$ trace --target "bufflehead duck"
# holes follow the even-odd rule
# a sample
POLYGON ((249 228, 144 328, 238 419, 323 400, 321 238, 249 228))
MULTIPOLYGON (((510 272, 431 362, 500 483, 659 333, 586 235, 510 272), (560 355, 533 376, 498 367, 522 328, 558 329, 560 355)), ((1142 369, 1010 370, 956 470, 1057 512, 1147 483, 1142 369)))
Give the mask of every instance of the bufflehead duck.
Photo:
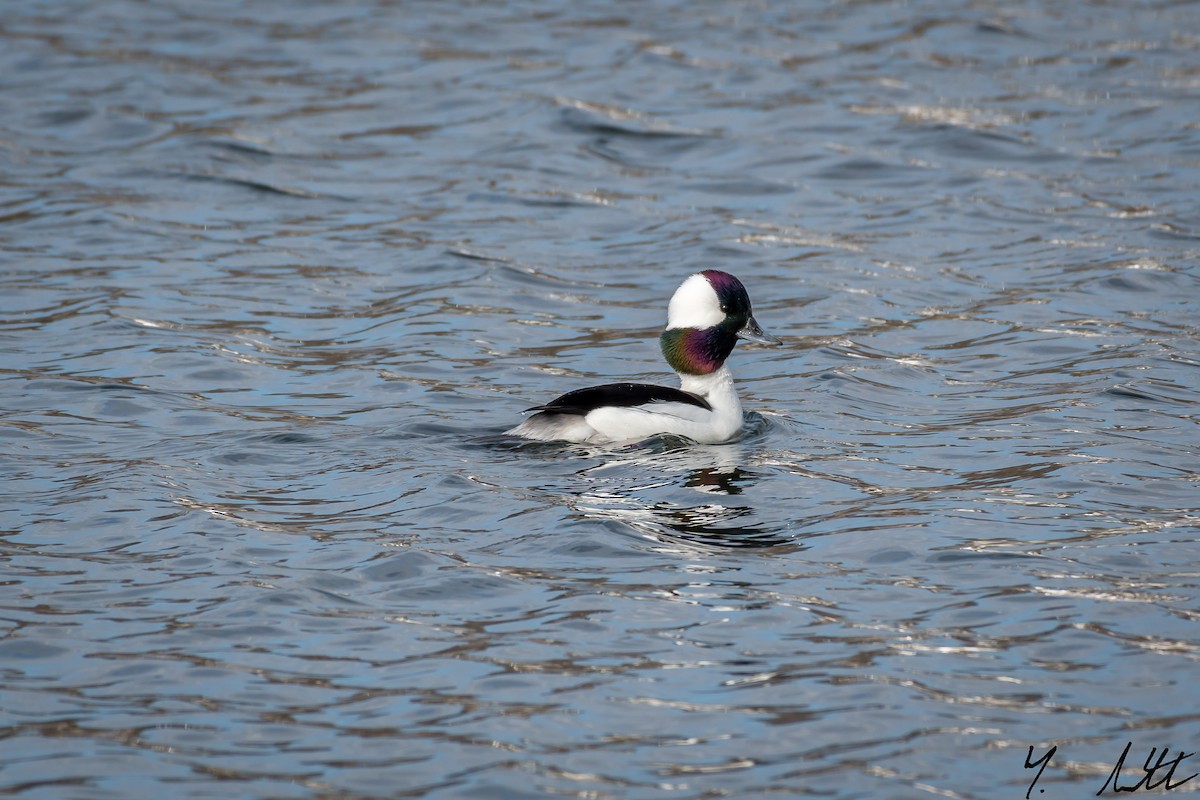
POLYGON ((546 404, 526 410, 539 412, 505 433, 533 440, 605 443, 630 441, 664 433, 680 435, 701 443, 719 443, 734 438, 744 426, 741 405, 729 370, 724 364, 739 338, 766 344, 783 344, 779 339, 764 332, 755 319, 745 287, 735 276, 716 270, 706 270, 686 278, 669 301, 667 326, 659 339, 664 357, 680 378, 681 388, 635 383, 615 383, 571 391, 546 404))

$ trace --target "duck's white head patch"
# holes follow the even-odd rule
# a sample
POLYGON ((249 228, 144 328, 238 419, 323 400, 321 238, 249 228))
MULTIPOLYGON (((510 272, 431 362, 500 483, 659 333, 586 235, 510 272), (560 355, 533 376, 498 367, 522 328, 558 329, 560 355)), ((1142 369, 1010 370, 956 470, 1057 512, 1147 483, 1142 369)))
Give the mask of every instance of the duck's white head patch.
POLYGON ((675 292, 669 303, 667 329, 692 328, 704 329, 716 326, 725 320, 726 314, 721 307, 721 302, 716 292, 704 274, 698 273, 686 279, 675 292))

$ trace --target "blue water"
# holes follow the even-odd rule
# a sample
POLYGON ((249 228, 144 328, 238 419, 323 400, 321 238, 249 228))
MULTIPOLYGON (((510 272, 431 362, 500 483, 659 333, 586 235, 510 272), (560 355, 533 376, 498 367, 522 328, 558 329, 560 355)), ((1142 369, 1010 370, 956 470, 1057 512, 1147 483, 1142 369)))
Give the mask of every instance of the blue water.
MULTIPOLYGON (((1185 3, 388 3, 142 2, 13 4, 0 23, 0 795, 23 798, 778 798, 1079 798, 1137 784, 1152 746, 1176 756, 1198 750, 1200 454, 1200 5, 1185 3), (781 349, 741 345, 731 360, 748 415, 738 442, 707 447, 665 437, 619 448, 513 442, 500 435, 529 407, 590 383, 672 380, 656 348, 668 298, 684 276, 708 267, 738 274, 781 349)), ((1186 757, 1171 783, 1200 771, 1200 756, 1186 757)))

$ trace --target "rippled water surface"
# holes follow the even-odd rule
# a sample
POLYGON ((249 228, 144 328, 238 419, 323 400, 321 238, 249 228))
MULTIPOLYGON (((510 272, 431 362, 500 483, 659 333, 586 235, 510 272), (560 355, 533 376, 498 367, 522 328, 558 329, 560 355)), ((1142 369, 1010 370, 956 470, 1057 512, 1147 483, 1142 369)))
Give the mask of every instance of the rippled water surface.
MULTIPOLYGON (((0 37, 0 795, 24 798, 770 798, 1079 798, 1137 783, 1150 747, 1200 751, 1196 688, 1200 654, 1200 5, 1168 2, 555 3, 141 2, 7 4, 0 37), (732 359, 747 411, 747 435, 723 447, 662 438, 618 448, 512 442, 501 435, 528 407, 580 386, 620 379, 670 382, 655 342, 671 292, 688 273, 713 266, 740 275, 780 349, 742 345, 732 359)), ((1200 771, 1200 757, 1188 757, 1171 780, 1200 771)))

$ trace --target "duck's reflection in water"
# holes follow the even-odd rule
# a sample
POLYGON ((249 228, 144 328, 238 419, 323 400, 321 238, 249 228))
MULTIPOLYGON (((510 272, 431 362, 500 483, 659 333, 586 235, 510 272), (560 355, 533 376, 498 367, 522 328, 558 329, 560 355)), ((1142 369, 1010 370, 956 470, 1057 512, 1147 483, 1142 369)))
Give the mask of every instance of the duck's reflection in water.
POLYGON ((703 446, 668 438, 616 452, 602 464, 585 469, 579 477, 586 478, 577 496, 567 498, 568 506, 589 518, 617 521, 641 534, 666 543, 728 548, 757 548, 804 549, 787 532, 787 524, 768 524, 751 504, 728 500, 743 495, 759 479, 754 471, 743 468, 744 452, 739 443, 703 446), (707 495, 706 502, 694 503, 696 491, 707 495))

